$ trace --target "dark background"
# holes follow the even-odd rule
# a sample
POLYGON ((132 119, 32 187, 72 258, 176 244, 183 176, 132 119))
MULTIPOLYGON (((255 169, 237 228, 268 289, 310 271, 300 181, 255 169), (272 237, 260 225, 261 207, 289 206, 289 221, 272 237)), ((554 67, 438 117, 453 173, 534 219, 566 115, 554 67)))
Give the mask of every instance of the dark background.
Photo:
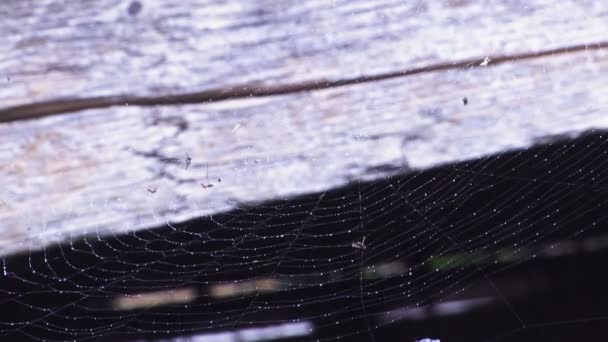
POLYGON ((607 302, 605 268, 607 250, 585 248, 590 242, 600 241, 604 233, 608 202, 606 195, 606 137, 597 132, 572 140, 559 140, 547 145, 420 172, 392 176, 376 182, 356 182, 345 188, 252 206, 243 206, 237 211, 185 223, 106 238, 92 236, 43 250, 6 258, 7 274, 0 282, 1 303, 0 322, 16 322, 2 325, 2 340, 11 341, 31 339, 117 341, 168 338, 272 324, 293 319, 310 320, 315 326, 315 333, 301 340, 410 341, 425 337, 451 341, 576 341, 606 335, 607 302), (206 288, 213 283, 279 275, 301 285, 274 293, 218 300, 205 295, 187 306, 177 305, 124 312, 114 311, 109 304, 114 295, 185 287, 206 288), (360 267, 398 260, 409 266, 409 272, 388 279, 360 280, 360 267), (490 305, 448 316, 431 313, 433 304, 478 297, 492 298, 490 305), (381 312, 417 305, 430 313, 421 320, 404 319, 378 327, 381 312), (488 256, 479 262, 464 262, 459 267, 434 269, 432 256, 461 254, 488 256), (243 251, 256 247, 253 257, 266 261, 259 264, 244 262, 243 251), (519 256, 504 261, 497 258, 500 251, 519 249, 519 256), (350 246, 365 234, 365 250, 350 246), (315 235, 327 233, 329 228, 336 233, 332 237, 315 235), (274 238, 254 240, 251 234, 274 238), (409 298, 402 292, 409 288, 409 298))

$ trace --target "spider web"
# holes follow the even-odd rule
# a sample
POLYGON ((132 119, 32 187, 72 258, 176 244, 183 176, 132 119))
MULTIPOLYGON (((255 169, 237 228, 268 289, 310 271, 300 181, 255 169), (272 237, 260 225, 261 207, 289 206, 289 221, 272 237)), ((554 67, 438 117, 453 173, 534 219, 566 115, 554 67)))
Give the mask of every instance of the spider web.
MULTIPOLYGON (((440 162, 462 160, 512 146, 526 146, 538 134, 606 127, 601 77, 606 58, 601 1, 581 1, 554 7, 551 1, 490 3, 444 2, 456 11, 434 2, 389 2, 287 3, 213 4, 158 6, 160 31, 150 35, 144 20, 155 6, 136 1, 121 7, 85 7, 76 19, 50 5, 48 14, 71 23, 57 31, 44 13, 6 20, 11 33, 3 72, 10 71, 19 93, 42 99, 107 96, 125 92, 147 106, 159 90, 158 106, 141 109, 139 105, 86 110, 39 120, 12 136, 35 134, 16 163, 11 146, 0 152, 0 162, 13 165, 28 182, 28 210, 39 192, 36 169, 96 169, 99 183, 73 182, 78 204, 96 208, 67 224, 89 233, 66 238, 60 222, 70 209, 62 201, 60 214, 53 216, 53 202, 33 213, 7 215, 8 224, 1 224, 7 241, 14 236, 11 225, 33 226, 27 238, 3 249, 22 253, 3 256, 0 275, 0 341, 203 341, 244 342, 295 339, 306 341, 429 341, 442 340, 496 341, 533 339, 579 340, 607 322, 606 280, 600 275, 608 246, 608 236, 603 232, 607 214, 607 135, 593 131, 574 140, 546 141, 540 146, 423 170, 440 162), (238 97, 263 94, 266 88, 254 89, 258 81, 272 90, 287 84, 285 94, 245 100, 177 105, 167 93, 245 84, 238 97), (137 195, 124 201, 91 195, 99 186, 133 172, 137 195), (140 214, 149 207, 158 221, 136 231, 129 210, 140 214), (50 84, 71 80, 91 65, 93 73, 80 77, 77 88, 53 93, 50 84), (232 156, 213 140, 228 131, 239 150, 254 149, 232 156), (62 142, 61 151, 80 156, 55 165, 33 159, 53 159, 49 151, 62 142), (250 193, 270 193, 267 203, 244 204, 227 197, 250 200, 250 193), (114 130, 100 157, 88 158, 99 150, 95 138, 114 130), (265 171, 284 162, 281 158, 304 159, 268 176, 265 171), (545 24, 561 21, 559 38, 544 33, 545 24), (329 168, 347 170, 355 164, 351 183, 341 188, 346 171, 338 175, 329 168), (85 44, 88 30, 112 50, 85 44), (34 34, 21 36, 21 18, 30 18, 34 34), (305 146, 283 150, 274 159, 273 143, 305 146), (193 212, 206 214, 219 207, 231 209, 185 221, 193 212), (484 101, 473 115, 450 115, 473 106, 484 101), (216 160, 221 176, 212 171, 200 160, 216 160), (220 196, 206 195, 229 183, 232 189, 220 196), (85 59, 65 58, 63 51, 81 51, 85 59), (391 164, 400 156, 412 163, 409 168, 391 164), (50 127, 60 127, 59 138, 43 134, 50 127), (39 250, 22 247, 33 241, 46 243, 39 250), (35 84, 37 69, 44 70, 41 86, 35 84), (295 181, 270 181, 278 173, 295 181), (164 189, 173 186, 180 189, 161 198, 164 189), (266 169, 249 156, 263 156, 266 169), (77 40, 66 29, 80 27, 77 40), (202 155, 182 150, 186 146, 197 148, 202 155), (286 113, 294 116, 293 123, 284 124, 286 113), (471 135, 457 134, 464 129, 478 130, 471 135), (250 192, 261 178, 265 186, 250 192), (298 197, 273 198, 296 192, 298 197), (250 170, 253 181, 242 181, 250 170), (248 138, 236 143, 239 133, 248 138)), ((10 202, 22 200, 20 184, 7 184, 10 202)), ((37 6, 28 5, 14 8, 28 12, 37 6)), ((7 90, 8 100, 24 100, 7 90)), ((44 183, 41 189, 63 190, 44 183)), ((2 132, 17 131, 3 124, 2 132)))
POLYGON ((178 224, 169 222, 162 226, 113 236, 92 235, 3 259, 3 276, 0 284, 3 312, 0 316, 0 331, 6 340, 253 341, 291 337, 306 340, 387 340, 387 329, 406 323, 421 338, 424 331, 412 326, 421 320, 470 311, 496 310, 504 312, 504 323, 483 335, 483 339, 508 339, 532 329, 605 320, 596 313, 556 311, 554 316, 540 317, 524 308, 526 296, 551 289, 551 284, 531 282, 527 289, 515 293, 502 279, 513 270, 574 255, 598 255, 608 244, 599 227, 605 223, 608 202, 605 195, 607 164, 606 136, 598 132, 575 140, 555 142, 545 145, 423 171, 397 173, 372 182, 355 181, 348 187, 250 206, 240 205, 235 210, 178 224), (466 295, 478 287, 487 289, 471 297, 466 295))

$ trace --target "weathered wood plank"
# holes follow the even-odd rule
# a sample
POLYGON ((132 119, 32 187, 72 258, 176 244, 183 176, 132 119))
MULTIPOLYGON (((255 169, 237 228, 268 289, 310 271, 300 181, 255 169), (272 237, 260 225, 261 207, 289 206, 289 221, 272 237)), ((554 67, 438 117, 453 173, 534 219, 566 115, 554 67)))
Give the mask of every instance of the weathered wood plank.
POLYGON ((25 1, 11 0, 0 2, 0 36, 4 37, 0 49, 0 102, 2 107, 59 99, 121 95, 152 96, 251 85, 272 85, 324 80, 331 81, 392 72, 475 57, 522 53, 604 41, 608 30, 608 3, 603 1, 574 0, 486 1, 443 1, 439 2, 383 0, 379 1, 321 0, 259 1, 173 0, 141 1, 139 7, 123 0, 102 0, 68 3, 58 0, 25 1))
POLYGON ((180 106, 138 107, 127 106, 92 110, 31 121, 19 121, 0 125, 0 190, 1 254, 39 247, 55 241, 63 241, 72 235, 117 233, 215 213, 248 203, 324 190, 345 184, 355 179, 376 179, 387 173, 427 168, 438 164, 474 158, 510 149, 525 148, 548 136, 559 134, 575 135, 589 129, 608 127, 607 85, 608 73, 608 50, 597 50, 542 58, 484 68, 426 73, 406 77, 297 94, 180 106), (183 160, 187 154, 193 158, 187 170, 183 160), (205 189, 200 183, 214 185, 205 189))
POLYGON ((211 89, 196 92, 154 96, 135 96, 129 95, 59 100, 40 102, 0 109, 0 123, 37 118, 84 110, 124 105, 149 106, 166 105, 177 105, 197 103, 205 103, 246 98, 271 96, 318 90, 345 86, 369 82, 374 82, 424 73, 457 69, 468 69, 476 67, 484 67, 490 64, 494 65, 554 55, 584 51, 592 51, 608 48, 608 41, 591 45, 586 44, 518 54, 469 59, 450 63, 436 64, 401 71, 357 77, 331 81, 321 80, 298 83, 253 87, 243 86, 232 88, 211 89))

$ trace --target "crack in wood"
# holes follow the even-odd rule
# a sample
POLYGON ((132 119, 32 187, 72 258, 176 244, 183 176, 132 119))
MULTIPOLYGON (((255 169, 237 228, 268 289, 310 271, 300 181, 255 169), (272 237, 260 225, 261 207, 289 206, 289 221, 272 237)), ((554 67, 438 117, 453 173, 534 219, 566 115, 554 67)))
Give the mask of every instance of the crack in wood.
POLYGON ((125 105, 146 106, 196 104, 254 97, 263 97, 281 95, 332 88, 391 79, 425 73, 457 69, 484 68, 500 64, 563 54, 604 49, 608 48, 608 41, 603 41, 592 43, 575 45, 539 51, 507 55, 485 56, 458 61, 441 63, 415 68, 373 75, 333 80, 321 80, 289 84, 281 84, 274 86, 257 86, 253 83, 230 88, 214 89, 189 93, 148 96, 121 95, 116 96, 81 98, 47 101, 16 106, 0 109, 0 123, 39 118, 90 109, 125 105))

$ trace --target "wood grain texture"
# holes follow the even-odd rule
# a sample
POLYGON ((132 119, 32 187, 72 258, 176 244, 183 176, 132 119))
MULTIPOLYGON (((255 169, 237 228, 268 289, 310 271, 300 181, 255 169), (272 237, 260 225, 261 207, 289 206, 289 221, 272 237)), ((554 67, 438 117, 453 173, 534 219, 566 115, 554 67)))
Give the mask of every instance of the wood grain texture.
POLYGON ((28 121, 19 121, 0 125, 0 190, 1 254, 33 249, 84 234, 103 235, 156 226, 219 212, 251 203, 330 189, 358 179, 376 179, 391 173, 425 169, 439 164, 465 160, 511 149, 525 148, 555 135, 576 135, 587 130, 608 128, 607 102, 608 50, 596 50, 541 58, 482 68, 425 73, 408 77, 295 94, 193 105, 146 107, 126 106, 92 110, 28 121), (187 153, 193 159, 187 170, 184 162, 187 153), (205 190, 200 183, 214 185, 205 190), (465 96, 469 101, 465 107, 462 100, 465 96))
POLYGON ((188 92, 249 86, 285 85, 311 81, 320 82, 402 71, 429 65, 485 56, 524 53, 603 41, 608 31, 608 2, 590 0, 468 1, 334 0, 294 0, 278 1, 156 0, 140 1, 139 7, 132 2, 119 0, 102 0, 70 2, 55 0, 28 1, 8 0, 0 2, 0 36, 4 37, 0 49, 0 108, 52 100, 124 95, 141 96, 160 96, 188 92))
POLYGON ((584 44, 512 55, 488 56, 481 58, 473 58, 448 63, 434 64, 402 71, 391 72, 343 79, 331 81, 321 80, 287 84, 279 84, 266 86, 223 88, 206 90, 195 92, 154 96, 137 96, 129 95, 58 100, 39 102, 0 109, 0 123, 39 118, 84 110, 126 105, 145 106, 170 105, 178 105, 198 103, 206 103, 247 98, 272 96, 290 94, 352 85, 370 82, 374 82, 424 73, 460 69, 467 69, 485 67, 490 64, 495 65, 555 55, 585 51, 589 52, 608 48, 608 41, 591 44, 584 44))

